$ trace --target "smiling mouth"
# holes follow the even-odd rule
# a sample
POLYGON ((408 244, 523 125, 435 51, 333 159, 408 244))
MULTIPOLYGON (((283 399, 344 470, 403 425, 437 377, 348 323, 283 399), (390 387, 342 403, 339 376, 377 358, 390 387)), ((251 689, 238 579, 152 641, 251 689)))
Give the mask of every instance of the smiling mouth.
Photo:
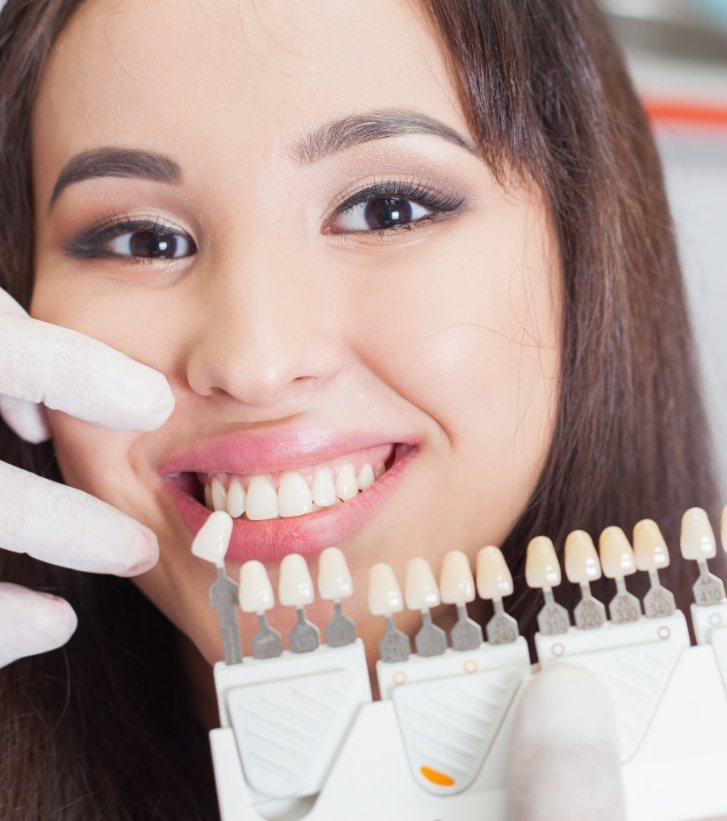
POLYGON ((388 443, 294 470, 286 470, 275 473, 244 475, 225 473, 187 473, 182 475, 188 492, 209 510, 225 510, 235 519, 254 521, 304 517, 349 501, 369 492, 393 465, 413 449, 412 445, 388 443))

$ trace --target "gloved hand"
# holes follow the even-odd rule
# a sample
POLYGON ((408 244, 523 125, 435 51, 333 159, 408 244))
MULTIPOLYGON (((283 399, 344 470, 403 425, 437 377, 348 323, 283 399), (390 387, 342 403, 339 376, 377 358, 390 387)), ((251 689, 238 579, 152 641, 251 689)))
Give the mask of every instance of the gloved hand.
POLYGON ((605 688, 595 676, 574 666, 558 665, 537 673, 528 683, 517 708, 511 736, 507 766, 507 821, 624 821, 624 806, 618 752, 617 726, 612 702, 605 688))
MULTIPOLYGON (((172 411, 175 399, 164 375, 93 339, 73 331, 33 319, 7 293, 0 289, 0 415, 21 438, 37 444, 51 436, 42 405, 108 428, 118 430, 154 430, 164 423, 172 411)), ((158 543, 154 533, 128 516, 89 494, 48 480, 0 461, 0 548, 27 554, 63 567, 129 577, 149 569, 158 560, 158 543)), ((6 583, 0 583, 0 668, 18 658, 43 652, 64 644, 76 628, 76 615, 65 600, 6 583)))

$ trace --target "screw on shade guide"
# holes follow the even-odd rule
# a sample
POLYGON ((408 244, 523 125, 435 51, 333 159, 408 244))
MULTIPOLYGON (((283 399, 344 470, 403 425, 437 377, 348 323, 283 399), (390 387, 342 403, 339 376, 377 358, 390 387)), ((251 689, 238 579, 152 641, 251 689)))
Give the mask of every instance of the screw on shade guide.
POLYGON ((368 604, 371 615, 388 616, 403 609, 403 600, 402 593, 391 566, 384 563, 377 563, 370 568, 369 577, 368 604))
POLYGON ((687 510, 682 516, 680 544, 682 556, 686 559, 696 561, 699 569, 699 576, 693 587, 694 599, 696 604, 700 606, 709 606, 721 602, 725 596, 724 584, 721 579, 710 573, 707 564, 707 560, 716 556, 716 542, 713 531, 706 512, 700 508, 694 507, 687 510))
POLYGON ((575 530, 568 534, 564 548, 566 574, 569 581, 579 584, 581 593, 581 598, 575 607, 573 613, 576 626, 580 629, 594 629, 603 626, 606 621, 606 612, 604 604, 593 597, 590 588, 590 582, 599 579, 602 574, 599 558, 593 541, 588 533, 582 530, 575 530))
POLYGON ((274 606, 274 596, 271 584, 265 567, 259 560, 249 560, 242 565, 240 571, 239 598, 240 606, 244 613, 261 613, 270 609, 274 606))
POLYGON ((560 584, 561 578, 561 572, 554 546, 549 538, 542 536, 536 536, 529 542, 526 554, 526 583, 532 588, 543 589, 544 605, 539 612, 537 618, 540 632, 546 635, 560 634, 566 632, 570 625, 570 618, 566 609, 560 605, 556 603, 551 588, 560 584))
POLYGON ((314 591, 313 584, 307 564, 304 558, 298 554, 292 553, 285 556, 280 563, 278 596, 281 605, 300 608, 311 603, 314 598, 314 591))
POLYGON ((463 605, 474 600, 475 596, 475 584, 468 557, 463 551, 456 550, 448 552, 444 557, 440 575, 439 587, 442 602, 447 604, 463 605))
POLYGON ((716 557, 716 540, 706 511, 697 507, 689 508, 683 515, 681 522, 681 533, 680 544, 682 556, 689 560, 706 560, 716 557))
POLYGON ((485 628, 487 639, 490 644, 501 644, 512 643, 518 638, 519 634, 517 623, 514 618, 505 613, 502 598, 509 595, 513 592, 512 578, 501 550, 497 546, 488 545, 479 550, 476 559, 477 589, 481 598, 492 601, 494 614, 488 622, 485 628))
POLYGON ((620 624, 636 621, 641 617, 641 604, 638 598, 627 591, 624 580, 625 576, 636 572, 636 564, 633 550, 625 534, 621 528, 611 525, 603 530, 599 539, 599 552, 602 569, 605 576, 615 581, 617 592, 609 604, 609 611, 612 622, 620 624))
POLYGON ((233 522, 231 517, 224 511, 215 511, 209 516, 196 535, 192 544, 192 553, 196 556, 219 567, 223 567, 226 554, 232 532, 233 522))
POLYGON ((636 564, 633 550, 623 530, 615 526, 609 526, 602 531, 599 541, 599 551, 601 567, 605 576, 611 579, 618 579, 636 572, 636 564))
POLYGON ((561 571, 553 543, 548 537, 538 536, 529 541, 526 557, 526 582, 529 587, 537 589, 544 589, 558 586, 561 581, 561 571))
POLYGON ((564 548, 566 576, 571 583, 584 584, 600 579, 602 572, 597 551, 590 535, 582 530, 575 530, 568 534, 564 548))
POLYGON ((374 615, 384 616, 386 620, 386 631, 379 645, 380 655, 382 662, 398 662, 406 660, 411 652, 411 645, 408 637, 394 626, 393 614, 403 609, 403 599, 401 591, 391 566, 384 563, 377 563, 370 568, 368 597, 369 611, 374 615))
POLYGON ((318 590, 320 598, 326 600, 339 601, 352 595, 353 591, 352 578, 342 551, 336 547, 328 547, 320 554, 318 562, 318 590))
POLYGON ((499 600, 513 593, 513 584, 511 574, 500 549, 495 546, 485 546, 479 550, 476 559, 477 589, 480 597, 486 600, 499 600))
POLYGON ((670 562, 669 552, 664 537, 655 521, 648 519, 640 520, 634 527, 633 534, 633 544, 636 566, 638 570, 647 572, 661 569, 668 566, 670 562))
POLYGON ((329 646, 334 647, 344 646, 354 642, 356 638, 356 631, 354 622, 343 614, 341 600, 353 594, 352 578, 343 553, 338 547, 329 547, 322 551, 319 557, 318 566, 318 589, 320 598, 334 602, 334 615, 326 628, 326 640, 329 646))
POLYGON ((438 587, 429 563, 421 557, 411 559, 407 562, 405 574, 405 600, 408 608, 412 610, 425 610, 439 605, 441 600, 438 587))

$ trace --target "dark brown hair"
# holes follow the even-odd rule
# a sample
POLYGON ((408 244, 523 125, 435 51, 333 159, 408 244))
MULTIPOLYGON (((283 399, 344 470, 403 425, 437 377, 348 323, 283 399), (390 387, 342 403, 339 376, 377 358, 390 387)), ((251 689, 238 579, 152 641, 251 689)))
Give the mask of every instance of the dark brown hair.
MULTIPOLYGON (((488 165, 501 177, 507 166, 533 177, 545 192, 557 230, 564 274, 563 360, 557 425, 547 461, 534 494, 503 545, 516 578, 521 578, 525 545, 534 534, 548 534, 560 549, 568 531, 578 527, 595 534, 611 523, 630 529, 639 518, 655 518, 672 544, 677 540, 679 517, 688 506, 700 505, 715 513, 711 463, 680 274, 659 163, 647 122, 602 15, 590 0, 419 0, 442 41, 472 130, 488 165)), ((129 582, 66 571, 8 554, 0 559, 0 577, 65 595, 79 614, 79 630, 65 649, 15 663, 0 673, 0 816, 6 818, 199 819, 216 815, 205 738, 193 723, 181 682, 171 627, 129 582)), ((27 307, 32 293, 33 219, 29 146, 29 114, 40 73, 53 41, 80 0, 9 0, 0 22, 0 285, 27 307)), ((50 444, 32 446, 21 442, 0 422, 0 458, 61 481, 50 444)), ((535 596, 520 592, 514 606, 526 630, 531 630, 535 596)), ((670 581, 682 595, 687 582, 678 571, 670 581)))

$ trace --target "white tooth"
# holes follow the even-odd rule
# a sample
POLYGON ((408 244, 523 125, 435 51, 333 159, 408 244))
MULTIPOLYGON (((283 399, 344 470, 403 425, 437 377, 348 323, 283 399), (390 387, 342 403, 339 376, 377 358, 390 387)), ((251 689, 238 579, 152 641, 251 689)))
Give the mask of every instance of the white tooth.
POLYGON ((318 571, 318 589, 320 598, 326 600, 339 601, 352 595, 353 589, 352 578, 343 553, 339 548, 329 547, 322 551, 319 558, 318 571))
POLYGON ((220 567, 224 567, 224 560, 229 544, 233 523, 231 517, 224 511, 216 511, 210 515, 195 536, 191 548, 194 555, 220 567))
POLYGON ((547 588, 558 586, 561 581, 561 572, 554 546, 549 537, 537 536, 529 542, 526 554, 526 582, 529 587, 537 589, 547 588))
POLYGON ((204 483, 204 502, 206 507, 210 510, 214 509, 211 490, 209 483, 204 483))
POLYGON ((425 610, 439 605, 441 600, 438 587, 430 566, 424 558, 416 557, 407 562, 405 574, 405 599, 408 608, 412 610, 425 610))
POLYGON ((292 471, 282 474, 278 488, 278 509, 280 517, 293 517, 312 512, 312 500, 311 491, 303 476, 299 473, 292 471))
POLYGON ((344 501, 354 498, 359 493, 355 473, 352 464, 346 462, 339 470, 335 484, 336 494, 338 498, 344 501))
POLYGON ((662 534, 655 521, 648 519, 640 520, 634 527, 633 534, 633 547, 637 569, 641 571, 654 571, 668 566, 670 562, 669 552, 662 534))
POLYGON ((447 553, 444 557, 441 570, 439 584, 442 601, 446 604, 452 604, 461 605, 473 601, 475 597, 475 587, 474 580, 468 557, 463 551, 455 550, 447 553))
POLYGON ((570 582, 580 584, 589 583, 601 577, 601 567, 595 546, 589 534, 581 529, 569 533, 566 539, 564 548, 566 576, 570 582))
POLYGON ((231 517, 238 518, 245 512, 245 494, 241 484, 237 478, 232 478, 227 492, 225 509, 231 517))
POLYGON ((274 597, 272 587, 265 568, 263 564, 256 560, 251 560, 244 563, 240 568, 239 601, 242 612, 255 613, 261 613, 273 607, 274 603, 274 597))
POLYGON ((218 477, 213 477, 211 484, 211 493, 214 510, 219 511, 225 510, 226 498, 226 492, 224 486, 218 477))
POLYGON ((285 556, 280 564, 278 594, 281 605, 299 608, 311 603, 314 597, 313 582, 306 561, 301 555, 292 553, 285 556))
POLYGON ((380 478, 385 472, 385 464, 382 462, 374 467, 374 476, 376 480, 380 478))
POLYGON ((272 483, 266 476, 253 476, 250 480, 246 496, 246 514, 248 519, 255 520, 273 519, 278 517, 278 498, 272 483))
POLYGON ((357 485, 360 491, 364 490, 375 482, 374 470, 370 464, 366 463, 361 469, 357 478, 357 485))
POLYGON ((682 556, 689 560, 704 560, 713 558, 716 554, 716 547, 715 538, 707 514, 703 509, 695 507, 684 512, 681 522, 681 537, 680 541, 682 556))
POLYGON ((330 468, 324 467, 316 470, 314 477, 312 488, 312 498, 314 503, 322 507, 328 506, 335 503, 337 497, 333 480, 333 473, 330 468))
POLYGON ((391 566, 384 563, 377 563, 370 568, 369 580, 368 601, 369 610, 372 615, 378 615, 389 616, 404 609, 401 591, 391 566))
POLYGON ((621 578, 636 572, 635 558, 631 545, 622 529, 615 526, 611 526, 604 529, 599 538, 599 553, 601 566, 605 577, 613 579, 621 578))
POLYGON ((497 600, 512 594, 513 590, 512 577, 501 550, 495 546, 487 546, 479 549, 476 560, 477 587, 480 598, 487 600, 497 600))

